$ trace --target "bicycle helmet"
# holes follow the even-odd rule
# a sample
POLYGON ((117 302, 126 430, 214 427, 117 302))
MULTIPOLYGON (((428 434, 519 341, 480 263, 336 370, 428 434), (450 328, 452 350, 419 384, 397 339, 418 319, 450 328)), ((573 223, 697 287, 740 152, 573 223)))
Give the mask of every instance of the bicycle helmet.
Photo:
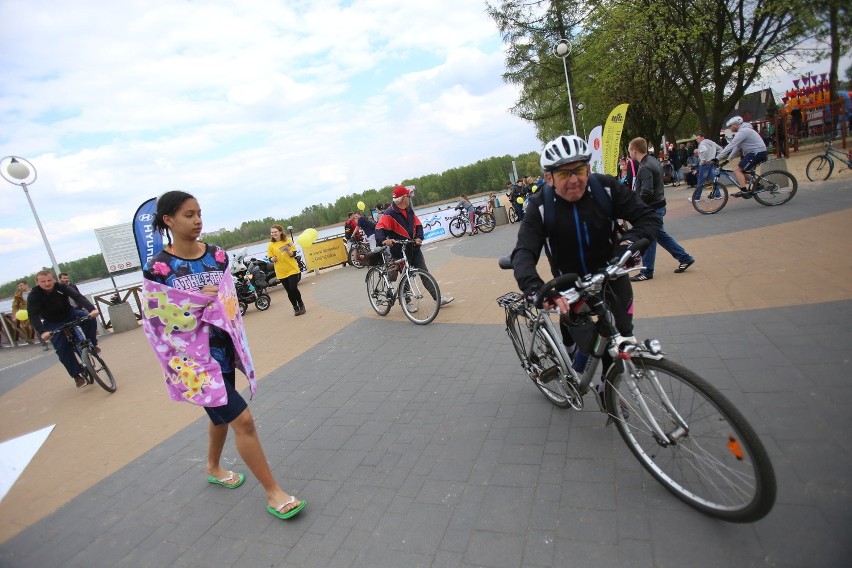
POLYGON ((727 121, 726 125, 727 127, 731 127, 733 125, 739 125, 743 123, 744 122, 742 117, 740 116, 733 116, 727 121))
POLYGON ((544 171, 552 171, 563 165, 571 163, 590 160, 591 154, 585 141, 580 137, 573 135, 562 135, 546 144, 541 154, 540 161, 540 165, 544 171))

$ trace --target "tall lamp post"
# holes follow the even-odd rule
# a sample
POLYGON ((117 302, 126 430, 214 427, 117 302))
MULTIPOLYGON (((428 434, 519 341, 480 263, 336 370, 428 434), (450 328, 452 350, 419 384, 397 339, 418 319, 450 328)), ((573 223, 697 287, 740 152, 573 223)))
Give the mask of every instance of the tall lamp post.
POLYGON ((571 54, 572 46, 568 40, 563 38, 558 41, 554 47, 554 54, 562 59, 566 82, 573 129, 572 134, 577 135, 576 121, 573 102, 572 99, 570 83, 567 67, 567 57, 571 54))
POLYGON ((584 103, 580 102, 576 104, 576 111, 580 114, 581 122, 583 133, 583 138, 585 139, 587 138, 585 126, 584 121, 584 116, 583 111, 585 107, 584 103))
POLYGON ((25 159, 14 156, 9 156, 0 161, 0 175, 10 183, 21 186, 26 196, 53 266, 57 279, 60 272, 59 267, 28 191, 27 185, 34 183, 37 177, 36 171, 33 165, 25 159))

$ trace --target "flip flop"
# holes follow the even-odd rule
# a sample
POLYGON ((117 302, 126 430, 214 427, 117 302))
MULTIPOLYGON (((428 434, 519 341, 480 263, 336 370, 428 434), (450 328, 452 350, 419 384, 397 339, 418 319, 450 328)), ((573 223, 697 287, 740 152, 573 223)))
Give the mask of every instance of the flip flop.
POLYGON ((219 479, 212 475, 208 475, 207 481, 212 484, 218 484, 230 489, 234 489, 239 487, 245 482, 245 477, 243 473, 236 474, 232 471, 229 471, 229 475, 223 479, 219 479), (237 480, 234 484, 229 480, 233 480, 235 475, 237 476, 237 480))
POLYGON ((283 513, 280 511, 298 500, 295 496, 291 496, 290 500, 289 500, 277 508, 270 505, 266 507, 268 512, 280 519, 289 519, 297 514, 306 506, 307 502, 303 499, 299 505, 283 513))

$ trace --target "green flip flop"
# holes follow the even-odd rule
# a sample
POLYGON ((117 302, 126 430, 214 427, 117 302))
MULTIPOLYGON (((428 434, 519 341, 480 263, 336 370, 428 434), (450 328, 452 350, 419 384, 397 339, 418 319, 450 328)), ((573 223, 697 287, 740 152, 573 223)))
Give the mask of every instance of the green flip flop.
POLYGON ((299 505, 283 513, 279 512, 293 503, 298 499, 294 496, 291 496, 290 500, 281 505, 277 509, 271 505, 267 506, 267 511, 273 515, 280 519, 288 519, 298 514, 306 506, 307 502, 303 499, 299 505))
POLYGON ((219 479, 212 475, 208 475, 207 481, 212 484, 218 484, 230 489, 234 489, 240 487, 244 483, 245 477, 243 473, 236 474, 232 471, 229 471, 229 475, 223 479, 219 479), (229 482, 233 480, 235 475, 237 476, 237 482, 229 482))

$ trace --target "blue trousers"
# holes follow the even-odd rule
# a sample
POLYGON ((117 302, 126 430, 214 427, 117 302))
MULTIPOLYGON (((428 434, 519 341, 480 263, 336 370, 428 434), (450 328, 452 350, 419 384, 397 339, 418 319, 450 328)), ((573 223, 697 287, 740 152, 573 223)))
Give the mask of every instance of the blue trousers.
MULTIPOLYGON (((51 342, 61 363, 62 363, 69 375, 73 378, 77 376, 82 372, 83 368, 74 353, 74 346, 69 342, 64 333, 56 333, 51 338, 51 342)), ((70 316, 65 320, 61 322, 55 322, 43 321, 43 328, 47 331, 54 331, 66 323, 82 317, 86 316, 88 312, 81 310, 73 310, 70 316)), ((80 326, 84 332, 86 336, 93 344, 97 345, 97 325, 95 319, 91 318, 80 326)))
MULTIPOLYGON (((697 177, 697 183, 695 191, 693 195, 693 200, 696 200, 700 198, 701 191, 707 180, 712 174, 714 165, 712 164, 699 165, 697 177)), ((711 197, 719 197, 720 193, 718 189, 715 189, 711 197)))
MULTIPOLYGON (((694 260, 677 242, 677 241, 666 232, 662 223, 656 240, 650 244, 643 255, 643 268, 642 273, 649 276, 653 276, 656 254, 657 243, 667 251, 680 263, 694 260)), ((662 220, 666 212, 666 208, 662 207, 655 210, 655 212, 662 220)))

